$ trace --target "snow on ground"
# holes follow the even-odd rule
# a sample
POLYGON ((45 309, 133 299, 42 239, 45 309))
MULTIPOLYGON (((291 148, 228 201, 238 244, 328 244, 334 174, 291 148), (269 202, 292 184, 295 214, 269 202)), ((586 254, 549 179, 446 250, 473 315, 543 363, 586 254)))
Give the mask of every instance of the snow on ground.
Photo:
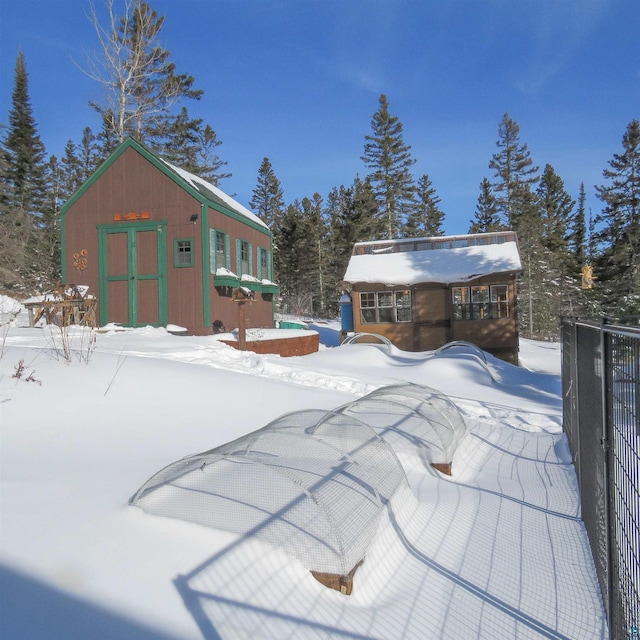
MULTIPOLYGON (((0 325, 0 637, 10 639, 83 639, 352 638, 406 639, 479 638, 604 638, 608 634, 580 509, 576 478, 561 425, 560 354, 558 345, 523 341, 520 368, 458 348, 442 354, 410 353, 368 344, 325 349, 308 356, 288 359, 236 351, 211 337, 175 336, 154 328, 98 333, 93 344, 88 329, 26 328, 22 321, 0 325), (354 581, 354 593, 348 597, 323 587, 292 557, 257 540, 150 515, 128 505, 129 498, 156 471, 181 457, 217 446, 263 426, 288 411, 310 408, 331 409, 397 380, 429 385, 449 395, 465 418, 468 431, 456 451, 450 478, 417 464, 406 469, 411 487, 394 496, 354 581), (65 346, 71 347, 71 364, 60 355, 65 346)), ((315 323, 324 343, 336 343, 332 324, 315 323)))

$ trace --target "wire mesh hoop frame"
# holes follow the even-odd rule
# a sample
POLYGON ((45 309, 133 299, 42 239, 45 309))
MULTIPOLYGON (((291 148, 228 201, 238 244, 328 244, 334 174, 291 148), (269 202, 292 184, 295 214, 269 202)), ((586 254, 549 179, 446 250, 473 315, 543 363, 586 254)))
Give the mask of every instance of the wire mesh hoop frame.
POLYGON ((374 333, 364 332, 359 332, 348 336, 342 341, 340 346, 346 346, 356 344, 385 345, 383 346, 392 347, 393 343, 389 339, 382 335, 374 333))
POLYGON ((487 363, 486 355, 483 350, 473 343, 466 341, 452 341, 442 346, 435 351, 434 356, 442 355, 443 353, 452 349, 464 349, 479 357, 486 365, 487 363))
POLYGON ((450 475, 453 455, 466 430, 464 419, 455 405, 442 393, 429 387, 407 383, 382 387, 340 408, 341 412, 354 416, 372 426, 378 434, 390 443, 395 450, 417 454, 428 461, 431 466, 441 472, 450 475))
POLYGON ((210 451, 185 458, 166 467, 146 482, 129 502, 152 514, 182 519, 213 528, 256 537, 288 552, 312 572, 342 576, 352 575, 376 532, 382 511, 400 486, 407 483, 403 468, 391 446, 372 429, 354 417, 321 410, 310 410, 286 414, 260 430, 210 451))
POLYGON ((382 513, 401 487, 410 487, 396 447, 406 442, 423 458, 425 450, 434 452, 434 463, 445 468, 464 429, 464 421, 452 402, 435 390, 412 383, 384 387, 333 411, 314 409, 285 414, 258 430, 216 448, 178 460, 156 473, 131 498, 130 503, 151 514, 179 519, 261 540, 282 549, 297 559, 323 584, 348 595, 352 591, 354 575, 376 533, 382 513), (408 419, 401 429, 394 431, 374 416, 408 419))

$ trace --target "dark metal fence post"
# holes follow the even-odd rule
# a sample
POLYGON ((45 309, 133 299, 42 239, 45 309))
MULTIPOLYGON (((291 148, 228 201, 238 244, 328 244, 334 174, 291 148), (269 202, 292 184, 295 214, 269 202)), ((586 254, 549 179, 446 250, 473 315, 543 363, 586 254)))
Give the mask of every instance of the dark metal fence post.
POLYGON ((613 466, 611 462, 610 423, 610 415, 611 365, 609 343, 608 337, 603 328, 607 323, 607 318, 602 317, 600 330, 600 349, 602 356, 602 384, 600 389, 602 406, 602 435, 603 461, 604 509, 605 526, 604 530, 607 566, 607 596, 606 609, 611 631, 611 622, 614 618, 615 604, 615 570, 613 558, 612 523, 615 522, 615 517, 612 513, 612 484, 613 480, 611 470, 613 466))

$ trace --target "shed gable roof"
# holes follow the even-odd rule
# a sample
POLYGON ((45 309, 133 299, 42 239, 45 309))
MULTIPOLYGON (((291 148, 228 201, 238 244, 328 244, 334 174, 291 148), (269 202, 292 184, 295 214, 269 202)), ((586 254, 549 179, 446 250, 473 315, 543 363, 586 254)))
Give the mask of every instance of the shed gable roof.
POLYGON ((226 194, 217 187, 201 178, 168 162, 141 143, 131 138, 126 138, 64 205, 61 210, 62 217, 81 196, 85 191, 99 179, 102 174, 119 159, 127 149, 132 148, 150 162, 183 189, 190 193, 194 198, 221 213, 241 221, 264 233, 270 234, 268 227, 258 216, 226 194))
POLYGON ((465 282, 489 275, 502 274, 513 274, 523 271, 515 232, 506 232, 502 234, 476 234, 472 235, 360 243, 356 244, 343 279, 347 283, 378 283, 409 286, 424 283, 450 284, 456 282, 465 282))

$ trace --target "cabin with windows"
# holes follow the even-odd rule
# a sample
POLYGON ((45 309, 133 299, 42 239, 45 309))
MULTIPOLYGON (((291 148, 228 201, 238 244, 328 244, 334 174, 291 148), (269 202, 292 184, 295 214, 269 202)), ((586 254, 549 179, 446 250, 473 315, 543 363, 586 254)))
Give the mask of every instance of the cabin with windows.
POLYGON ((116 323, 128 327, 174 325, 192 335, 206 335, 225 326, 229 331, 238 326, 238 307, 232 293, 240 287, 252 291, 252 299, 245 309, 247 327, 274 327, 274 297, 279 289, 272 279, 272 234, 266 225, 253 213, 210 183, 171 164, 135 140, 126 139, 61 209, 62 282, 88 286, 90 295, 97 297, 98 324, 116 323))
POLYGON ((496 356, 517 364, 519 343, 517 309, 516 280, 522 269, 516 233, 512 231, 491 233, 364 242, 355 244, 343 281, 350 286, 353 305, 353 328, 356 333, 373 333, 385 336, 398 348, 408 351, 434 350, 451 341, 467 341, 496 356))

